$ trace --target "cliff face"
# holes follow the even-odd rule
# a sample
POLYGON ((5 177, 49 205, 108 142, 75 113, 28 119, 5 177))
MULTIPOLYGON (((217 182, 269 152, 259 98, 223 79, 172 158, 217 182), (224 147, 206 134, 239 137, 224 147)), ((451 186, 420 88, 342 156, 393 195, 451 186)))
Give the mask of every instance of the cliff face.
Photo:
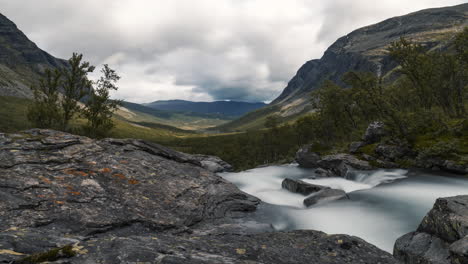
POLYGON ((45 68, 58 68, 67 66, 67 62, 54 57, 39 48, 20 31, 14 23, 4 16, 0 14, 0 95, 23 97, 31 97, 32 93, 29 87, 34 80, 41 74, 45 68))
MULTIPOLYGON (((271 103, 267 108, 279 108, 274 111, 284 117, 291 117, 311 110, 310 101, 310 92, 320 87, 324 80, 329 79, 339 83, 343 74, 349 71, 369 71, 387 77, 396 66, 388 56, 386 50, 391 43, 403 37, 422 44, 434 49, 446 47, 453 35, 468 25, 468 3, 456 6, 424 10, 399 17, 390 18, 382 22, 359 29, 337 40, 333 45, 328 48, 321 59, 309 61, 302 66, 288 84, 280 96, 271 103)), ((261 109, 263 113, 257 112, 258 117, 271 114, 267 109, 261 109)), ((244 117, 245 122, 252 122, 251 114, 244 117)), ((242 118, 236 123, 243 123, 242 118)))

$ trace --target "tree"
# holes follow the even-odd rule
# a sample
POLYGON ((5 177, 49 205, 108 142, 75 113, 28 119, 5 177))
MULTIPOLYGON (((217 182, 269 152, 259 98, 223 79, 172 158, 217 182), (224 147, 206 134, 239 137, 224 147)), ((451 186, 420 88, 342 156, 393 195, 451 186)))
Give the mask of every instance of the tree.
POLYGON ((87 118, 87 125, 84 127, 89 136, 98 137, 104 137, 114 126, 112 119, 113 112, 121 105, 121 101, 111 100, 110 97, 110 91, 119 89, 116 84, 120 77, 117 73, 106 64, 105 64, 101 71, 103 75, 96 83, 96 86, 91 91, 83 112, 83 116, 87 118))
POLYGON ((38 86, 33 86, 32 89, 34 93, 34 100, 32 104, 28 109, 27 117, 29 121, 39 128, 58 128, 61 124, 61 117, 62 113, 59 106, 60 94, 59 90, 61 85, 61 81, 62 73, 58 70, 52 71, 49 69, 45 69, 45 77, 39 80, 38 86))
POLYGON ((92 89, 92 81, 88 79, 87 75, 94 71, 95 67, 90 65, 90 62, 82 62, 83 55, 81 54, 73 53, 72 57, 68 60, 70 67, 63 70, 64 81, 63 82, 63 99, 61 100, 62 114, 62 122, 61 127, 63 130, 67 130, 70 121, 80 109, 79 103, 92 89))

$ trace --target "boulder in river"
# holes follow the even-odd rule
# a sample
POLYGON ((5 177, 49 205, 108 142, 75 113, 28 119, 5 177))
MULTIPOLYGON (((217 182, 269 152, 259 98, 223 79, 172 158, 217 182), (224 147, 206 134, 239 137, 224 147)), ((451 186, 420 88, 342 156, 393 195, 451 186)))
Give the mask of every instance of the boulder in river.
POLYGON ((317 164, 320 159, 320 155, 318 153, 311 151, 311 145, 305 145, 298 150, 296 154, 296 161, 299 165, 300 167, 307 168, 314 168, 318 167, 318 164, 317 164))
POLYGON ((221 172, 229 172, 233 170, 233 166, 218 157, 214 156, 206 155, 196 154, 192 156, 200 162, 201 166, 206 169, 212 172, 218 173, 221 172))
POLYGON ((446 198, 438 198, 432 209, 424 218, 416 231, 405 235, 401 237, 396 241, 394 249, 394 256, 404 263, 409 264, 423 263, 432 264, 463 264, 468 263, 468 243, 467 239, 468 231, 468 196, 458 196, 446 198))
POLYGON ((329 189, 324 189, 318 192, 314 193, 305 199, 303 202, 306 207, 309 207, 318 204, 331 201, 345 199, 349 199, 348 195, 342 190, 337 189, 333 189, 327 188, 329 189))
POLYGON ((290 191, 294 193, 298 193, 304 195, 308 195, 312 193, 318 192, 325 189, 328 189, 329 187, 307 183, 303 181, 299 180, 289 179, 291 178, 287 178, 283 180, 282 184, 282 188, 283 188, 290 191))
POLYGON ((16 134, 0 134, 0 263, 25 263, 40 262, 81 264, 90 263, 252 263, 330 263, 397 263, 391 255, 356 237, 344 235, 329 235, 316 231, 273 232, 269 224, 255 222, 250 213, 256 210, 260 200, 239 190, 236 186, 203 167, 200 161, 192 155, 175 151, 157 144, 131 139, 112 139, 96 140, 56 131, 35 129, 16 134))
POLYGON ((349 171, 354 169, 361 170, 368 170, 375 169, 367 161, 361 160, 352 155, 348 154, 338 154, 325 156, 317 163, 322 168, 332 171, 335 175, 343 177, 347 175, 349 171))

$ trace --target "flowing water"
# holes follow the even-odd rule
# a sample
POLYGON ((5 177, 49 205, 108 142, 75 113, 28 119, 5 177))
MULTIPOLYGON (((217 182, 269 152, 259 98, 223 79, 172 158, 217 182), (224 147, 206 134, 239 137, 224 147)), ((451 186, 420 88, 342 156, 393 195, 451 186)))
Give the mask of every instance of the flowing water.
POLYGON ((264 202, 259 208, 255 216, 261 220, 269 222, 278 230, 309 229, 317 230, 332 234, 346 234, 358 236, 386 251, 392 252, 395 240, 402 235, 415 230, 424 216, 432 207, 437 198, 464 194, 468 194, 468 178, 439 173, 428 173, 420 171, 392 170, 380 170, 368 172, 353 172, 346 178, 327 178, 315 179, 313 170, 299 168, 295 165, 273 166, 254 169, 238 173, 223 173, 221 176, 237 185, 243 191, 259 198, 264 202), (348 193, 350 199, 330 202, 307 208, 302 204, 305 196, 289 192, 281 188, 281 184, 284 178, 300 179, 306 182, 344 190, 348 193))

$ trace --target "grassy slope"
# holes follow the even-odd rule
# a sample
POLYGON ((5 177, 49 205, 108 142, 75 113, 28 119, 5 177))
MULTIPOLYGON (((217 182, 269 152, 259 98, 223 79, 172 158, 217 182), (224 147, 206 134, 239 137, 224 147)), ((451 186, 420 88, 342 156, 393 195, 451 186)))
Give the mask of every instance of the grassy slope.
POLYGON ((166 125, 176 127, 183 130, 200 130, 220 125, 229 121, 229 120, 207 115, 197 115, 186 113, 167 112, 153 109, 135 104, 131 104, 126 107, 130 112, 122 110, 118 111, 118 115, 127 121, 139 123, 153 123, 166 125))
MULTIPOLYGON (((174 128, 154 125, 153 127, 145 127, 137 124, 133 124, 118 118, 114 119, 116 126, 111 132, 109 136, 117 138, 137 138, 157 142, 163 143, 178 137, 185 137, 192 134, 174 128)), ((16 132, 22 130, 28 129, 33 127, 31 123, 27 120, 27 106, 32 102, 28 99, 0 96, 0 132, 16 132)), ((84 122, 83 120, 75 120, 72 125, 80 124, 84 122)))

